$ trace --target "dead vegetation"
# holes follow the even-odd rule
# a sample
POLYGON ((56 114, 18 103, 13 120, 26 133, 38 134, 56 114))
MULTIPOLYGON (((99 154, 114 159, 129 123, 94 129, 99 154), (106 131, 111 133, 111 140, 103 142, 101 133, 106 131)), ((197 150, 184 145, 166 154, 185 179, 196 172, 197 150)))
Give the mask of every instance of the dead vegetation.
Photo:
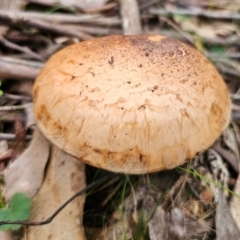
MULTIPOLYGON (((0 168, 4 181, 0 184, 7 202, 15 192, 21 191, 33 198, 34 204, 30 221, 42 221, 48 217, 73 194, 93 181, 110 174, 87 166, 85 172, 83 163, 66 161, 69 156, 51 146, 38 130, 34 134, 35 122, 32 109, 32 88, 34 80, 47 59, 59 49, 76 42, 106 35, 148 33, 167 35, 185 42, 203 52, 215 65, 228 85, 232 99, 232 120, 229 127, 212 147, 185 166, 170 171, 151 174, 147 176, 121 176, 88 191, 85 198, 82 194, 69 204, 51 223, 36 227, 24 227, 25 239, 117 239, 147 239, 151 240, 172 239, 218 239, 240 239, 240 183, 239 179, 240 113, 240 39, 239 34, 240 0, 211 1, 183 0, 179 1, 169 0, 162 1, 156 0, 122 0, 118 1, 96 0, 89 1, 79 0, 1 0, 0 5, 0 77, 3 94, 0 98, 1 139, 0 144, 0 168), (55 159, 61 158, 63 164, 69 163, 64 169, 55 159), (69 176, 66 171, 77 172, 74 176, 69 176)), ((21 239, 23 233, 0 232, 0 239, 21 239)))

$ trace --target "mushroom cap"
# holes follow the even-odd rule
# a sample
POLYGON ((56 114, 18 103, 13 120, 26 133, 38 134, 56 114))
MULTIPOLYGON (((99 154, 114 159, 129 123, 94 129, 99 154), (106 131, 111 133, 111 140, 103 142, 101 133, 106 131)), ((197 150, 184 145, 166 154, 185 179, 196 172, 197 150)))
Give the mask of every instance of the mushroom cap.
POLYGON ((53 55, 48 61, 37 78, 34 87, 34 112, 39 127, 49 140, 65 151, 88 164, 111 171, 134 174, 139 174, 173 168, 192 158, 212 145, 229 123, 231 104, 227 87, 219 74, 211 63, 199 52, 181 42, 167 37, 156 35, 138 35, 134 36, 110 36, 81 42, 67 47, 53 55))

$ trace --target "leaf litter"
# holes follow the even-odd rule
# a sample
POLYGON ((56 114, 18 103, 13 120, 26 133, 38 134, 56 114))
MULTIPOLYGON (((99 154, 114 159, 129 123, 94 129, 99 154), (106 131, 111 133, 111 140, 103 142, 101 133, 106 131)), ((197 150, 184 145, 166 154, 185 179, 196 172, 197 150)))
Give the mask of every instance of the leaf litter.
MULTIPOLYGON (((88 191, 84 210, 84 196, 80 198, 69 207, 77 212, 72 219, 71 210, 63 212, 57 221, 45 226, 27 228, 26 235, 29 240, 47 236, 58 239, 64 229, 66 234, 73 239, 84 239, 83 227, 86 233, 86 239, 124 239, 155 239, 237 239, 240 219, 239 208, 239 198, 235 194, 240 194, 239 167, 240 132, 239 128, 240 108, 239 83, 240 69, 239 61, 240 55, 238 18, 239 19, 240 0, 228 1, 198 1, 194 0, 168 1, 163 2, 142 0, 136 1, 77 1, 49 1, 30 0, 26 1, 4 1, 6 13, 0 12, 0 19, 3 24, 0 30, 1 45, 0 60, 0 76, 2 84, 1 89, 5 93, 0 98, 1 106, 12 106, 31 102, 32 81, 36 76, 46 59, 57 50, 70 44, 85 39, 112 34, 131 34, 135 31, 145 33, 159 33, 174 37, 189 44, 189 41, 211 59, 221 73, 229 87, 233 101, 232 124, 213 146, 204 153, 196 157, 192 163, 180 169, 159 173, 149 174, 149 180, 143 181, 144 177, 129 177, 131 184, 124 185, 125 175, 119 182, 100 187, 100 192, 88 191), (76 229, 76 225, 81 228, 77 230, 77 237, 72 234, 70 229, 76 229), (13 95, 26 100, 13 100, 8 97, 13 95), (62 219, 69 220, 68 226, 62 225, 62 219), (22 10, 12 14, 12 9, 19 9, 19 3, 22 10), (226 214, 227 220, 224 225, 222 220, 226 214), (125 6, 134 6, 135 12, 125 6), (39 21, 47 24, 42 26, 39 21), (76 223, 77 215, 80 222, 76 223), (26 46, 32 51, 26 51, 26 46), (24 17, 25 21, 20 21, 24 17)), ((14 142, 23 143, 32 132, 35 122, 30 104, 22 113, 25 118, 24 126, 17 129, 26 128, 24 135, 14 129, 14 123, 21 123, 16 121, 16 113, 4 110, 0 115, 2 127, 2 140, 8 143, 2 153, 1 168, 8 166, 4 173, 5 184, 1 184, 1 188, 5 188, 6 201, 10 201, 15 192, 24 192, 36 201, 32 206, 31 219, 38 220, 51 214, 61 202, 57 196, 64 195, 60 184, 65 184, 64 190, 69 194, 74 194, 71 183, 57 177, 58 167, 61 173, 65 174, 60 165, 46 162, 51 158, 69 159, 70 169, 77 172, 77 164, 71 157, 52 149, 46 139, 36 130, 26 150, 15 155, 14 142)), ((87 182, 106 173, 97 173, 87 166, 86 174, 92 173, 87 182)), ((85 171, 80 167, 80 179, 75 179, 81 187, 85 186, 85 171)), ((0 239, 11 239, 9 232, 0 232, 0 239)))
POLYGON ((41 186, 43 181, 45 168, 47 161, 49 157, 50 146, 48 141, 43 135, 37 127, 34 133, 33 138, 28 148, 23 152, 21 156, 12 163, 9 166, 4 172, 4 178, 6 183, 6 187, 4 195, 7 201, 9 201, 13 195, 17 192, 21 192, 25 194, 30 197, 34 196, 41 186))
MULTIPOLYGON (((30 221, 38 221, 43 220, 50 216, 54 211, 79 190, 85 187, 85 177, 84 172, 85 168, 84 164, 64 152, 56 147, 53 147, 50 160, 43 184, 41 188, 33 198, 33 203, 31 212, 30 221)), ((25 240, 40 240, 44 239, 59 240, 70 240, 74 239, 85 240, 84 230, 82 224, 83 210, 85 198, 84 196, 80 196, 66 206, 56 217, 51 223, 41 226, 26 227, 25 236, 25 240)))

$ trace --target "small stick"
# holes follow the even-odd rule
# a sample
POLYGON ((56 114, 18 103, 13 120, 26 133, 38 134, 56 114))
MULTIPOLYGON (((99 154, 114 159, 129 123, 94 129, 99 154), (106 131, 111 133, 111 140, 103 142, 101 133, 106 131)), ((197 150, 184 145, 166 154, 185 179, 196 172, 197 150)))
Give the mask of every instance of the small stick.
POLYGON ((29 49, 28 47, 22 47, 16 44, 9 41, 3 37, 0 37, 0 42, 5 45, 5 46, 15 50, 17 50, 26 54, 30 57, 37 60, 41 61, 45 61, 45 59, 43 57, 29 49))
POLYGON ((55 23, 49 23, 44 21, 32 19, 29 19, 25 17, 16 17, 16 15, 12 13, 6 12, 2 12, 1 10, 0 15, 0 19, 3 25, 4 24, 9 25, 9 23, 13 25, 18 25, 31 27, 35 27, 39 29, 47 31, 66 36, 75 37, 84 40, 90 39, 93 37, 88 34, 78 31, 80 32, 73 31, 70 29, 65 28, 55 23))
MULTIPOLYGON (((0 133, 0 139, 3 140, 14 140, 16 138, 16 134, 6 133, 0 133)), ((30 135, 26 135, 26 140, 31 140, 32 138, 32 136, 30 135)))
POLYGON ((136 0, 120 0, 120 6, 122 19, 122 23, 124 34, 127 35, 139 34, 142 33, 141 21, 138 4, 136 0))
POLYGON ((194 45, 193 37, 189 34, 183 31, 182 30, 180 27, 171 20, 167 18, 163 17, 159 17, 160 19, 161 20, 162 20, 167 23, 167 24, 173 28, 178 32, 187 40, 193 45, 194 45))
MULTIPOLYGON (((90 184, 86 187, 79 191, 70 198, 55 211, 51 216, 46 219, 42 221, 36 222, 18 221, 0 221, 0 227, 1 225, 10 224, 18 224, 26 226, 35 226, 44 225, 50 223, 67 205, 77 197, 82 195, 83 194, 87 191, 94 187, 107 181, 113 178, 113 175, 114 174, 111 174, 107 176, 90 184)), ((115 174, 115 176, 114 178, 119 178, 120 176, 115 174)))
POLYGON ((8 111, 21 110, 26 108, 30 106, 32 106, 33 103, 27 103, 25 104, 20 105, 6 106, 1 106, 0 108, 0 112, 3 111, 8 111))
POLYGON ((216 19, 240 20, 240 15, 237 11, 215 10, 209 10, 198 8, 186 9, 181 8, 167 9, 158 8, 154 8, 150 10, 150 13, 162 16, 168 16, 168 17, 174 14, 180 15, 199 16, 216 19))
POLYGON ((6 57, 0 57, 0 78, 12 78, 18 80, 31 80, 35 79, 39 72, 41 67, 43 66, 43 64, 39 62, 38 63, 33 61, 20 60, 6 57))
POLYGON ((1 97, 0 95, 0 99, 5 99, 18 100, 22 100, 31 101, 32 99, 33 98, 29 96, 19 95, 4 93, 1 97))
MULTIPOLYGON (((5 20, 9 19, 10 20, 15 24, 17 24, 17 21, 22 19, 23 20, 28 21, 31 19, 35 19, 42 20, 47 22, 51 22, 54 24, 68 23, 75 24, 83 23, 100 25, 109 26, 120 26, 121 24, 121 20, 117 17, 105 17, 99 14, 88 14, 80 15, 52 13, 53 14, 48 14, 36 12, 29 12, 23 11, 25 12, 18 11, 20 12, 14 11, 1 11, 0 9, 0 20, 4 21, 5 20)), ((62 29, 63 33, 65 29, 62 29)))
MULTIPOLYGON (((220 46, 225 46, 233 44, 239 45, 239 40, 240 40, 239 36, 235 35, 224 38, 218 37, 212 38, 202 37, 200 38, 203 43, 213 44, 222 45, 220 46)), ((186 38, 184 37, 179 33, 175 31, 167 29, 161 29, 155 33, 163 35, 170 37, 178 39, 181 41, 186 41, 186 38)), ((149 34, 153 32, 149 30, 146 30, 143 32, 149 34)))

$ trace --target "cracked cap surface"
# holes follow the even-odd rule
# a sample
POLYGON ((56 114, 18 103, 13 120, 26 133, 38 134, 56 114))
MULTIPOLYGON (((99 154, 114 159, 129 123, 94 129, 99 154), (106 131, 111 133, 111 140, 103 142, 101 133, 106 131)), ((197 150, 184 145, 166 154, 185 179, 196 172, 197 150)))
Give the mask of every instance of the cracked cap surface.
POLYGON ((69 46, 53 55, 48 61, 37 78, 34 87, 34 112, 39 127, 49 140, 65 151, 88 164, 116 172, 139 174, 173 168, 192 158, 198 153, 206 149, 217 139, 229 122, 230 116, 230 100, 227 88, 221 77, 214 67, 201 53, 178 41, 167 37, 156 35, 138 35, 134 36, 111 36, 85 41, 69 46))

